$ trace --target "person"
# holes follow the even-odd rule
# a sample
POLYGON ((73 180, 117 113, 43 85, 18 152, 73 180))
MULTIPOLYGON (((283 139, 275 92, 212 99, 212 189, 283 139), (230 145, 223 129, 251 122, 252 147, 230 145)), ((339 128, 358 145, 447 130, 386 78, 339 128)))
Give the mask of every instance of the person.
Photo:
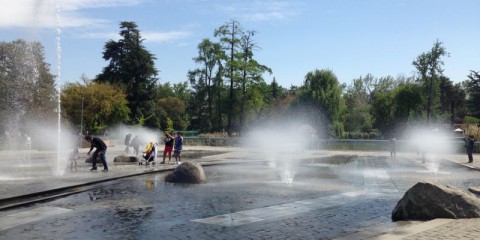
POLYGON ((124 151, 128 154, 129 153, 130 143, 130 142, 132 135, 131 133, 128 133, 125 138, 124 143, 126 147, 124 151))
POLYGON ((146 147, 145 152, 146 153, 142 156, 148 161, 147 164, 148 166, 149 162, 155 161, 156 153, 156 147, 154 143, 153 142, 149 142, 146 147))
POLYGON ((396 140, 395 135, 391 135, 390 142, 390 153, 391 157, 396 157, 396 140))
POLYGON ((183 138, 181 132, 177 132, 176 135, 177 135, 175 139, 174 148, 174 155, 176 163, 177 164, 179 164, 181 161, 181 154, 183 147, 183 138))
POLYGON ((473 135, 469 135, 468 138, 465 138, 465 145, 466 151, 468 158, 468 163, 472 163, 473 161, 473 154, 475 143, 475 139, 473 135))
POLYGON ((165 145, 163 155, 163 159, 162 164, 165 164, 166 155, 168 154, 169 162, 170 162, 172 156, 172 152, 174 143, 174 138, 169 133, 165 133, 165 137, 164 139, 165 145))
POLYGON ((79 151, 77 147, 74 147, 72 151, 69 156, 69 159, 71 163, 70 170, 73 171, 77 171, 77 161, 80 157, 79 151))
POLYGON ((133 146, 133 152, 136 154, 134 155, 138 155, 139 151, 140 144, 140 140, 139 140, 138 136, 136 136, 132 139, 131 144, 132 148, 133 146))
POLYGON ((94 147, 96 149, 92 156, 92 167, 91 171, 97 170, 96 163, 97 157, 100 156, 100 158, 104 167, 103 172, 107 172, 108 170, 108 166, 106 160, 105 153, 106 155, 107 146, 103 140, 97 137, 92 137, 88 134, 84 139, 91 143, 91 145, 90 149, 87 154, 89 156, 94 147))

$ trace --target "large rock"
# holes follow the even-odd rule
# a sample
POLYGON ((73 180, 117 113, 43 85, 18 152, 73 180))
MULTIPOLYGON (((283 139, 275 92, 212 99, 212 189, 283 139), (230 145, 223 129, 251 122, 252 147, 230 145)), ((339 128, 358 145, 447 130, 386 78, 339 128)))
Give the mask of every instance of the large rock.
POLYGON ((121 163, 132 163, 139 162, 140 160, 140 158, 136 156, 121 155, 117 155, 119 156, 114 157, 114 162, 121 163))
POLYGON ((206 176, 202 166, 200 164, 196 163, 186 162, 184 162, 178 166, 170 173, 166 176, 165 180, 169 182, 180 183, 205 183, 206 181, 206 176))
POLYGON ((460 218, 476 218, 480 217, 480 200, 472 194, 450 186, 443 186, 425 182, 419 182, 407 191, 401 200, 397 204, 392 212, 392 221, 405 220, 429 220, 437 218, 451 218, 455 219, 460 218))

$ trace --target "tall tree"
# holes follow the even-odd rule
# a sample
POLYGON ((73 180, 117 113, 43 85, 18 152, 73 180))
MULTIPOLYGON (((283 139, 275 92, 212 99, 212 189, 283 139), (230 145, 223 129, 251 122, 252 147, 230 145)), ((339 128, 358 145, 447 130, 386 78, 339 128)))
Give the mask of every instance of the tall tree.
POLYGON ((445 48, 443 47, 443 43, 437 40, 432 48, 429 52, 423 53, 416 58, 412 63, 415 67, 420 75, 419 81, 423 84, 426 90, 427 94, 427 102, 425 107, 427 115, 427 122, 430 122, 432 114, 432 108, 435 101, 439 98, 436 94, 438 87, 439 82, 439 78, 443 73, 443 67, 444 63, 441 58, 448 55, 445 48))
POLYGON ((240 24, 237 20, 231 20, 214 31, 214 36, 220 38, 220 43, 226 53, 226 58, 227 60, 225 65, 226 71, 226 75, 229 80, 229 97, 228 102, 227 125, 227 133, 231 136, 233 132, 233 127, 235 99, 235 86, 238 82, 238 63, 240 42, 240 38, 243 30, 240 24))
POLYGON ((245 124, 246 113, 247 95, 247 87, 256 83, 263 82, 262 75, 265 71, 271 73, 271 69, 264 65, 259 64, 253 57, 254 55, 254 51, 258 49, 258 47, 252 39, 256 31, 244 31, 241 35, 240 46, 241 50, 240 54, 239 64, 241 72, 240 83, 241 81, 241 92, 240 115, 239 131, 241 135, 245 124))
POLYGON ((158 79, 156 77, 158 73, 154 63, 155 57, 142 44, 143 40, 135 22, 120 22, 120 33, 121 39, 117 41, 111 40, 106 43, 103 58, 110 62, 95 79, 96 82, 109 83, 122 87, 127 95, 128 106, 131 110, 130 115, 130 123, 137 124, 143 122, 148 126, 153 127, 159 127, 159 122, 155 120, 155 115, 156 83, 158 79))
MULTIPOLYGON (((213 43, 208 39, 204 39, 198 46, 198 56, 194 58, 195 62, 201 66, 199 68, 188 72, 190 82, 197 93, 198 94, 202 95, 202 91, 206 93, 207 110, 208 114, 208 120, 202 120, 208 123, 208 129, 213 133, 213 96, 215 88, 214 88, 216 72, 218 72, 220 67, 220 62, 224 55, 219 43, 213 43)), ((196 98, 196 109, 199 109, 197 104, 203 104, 203 98, 196 98)))

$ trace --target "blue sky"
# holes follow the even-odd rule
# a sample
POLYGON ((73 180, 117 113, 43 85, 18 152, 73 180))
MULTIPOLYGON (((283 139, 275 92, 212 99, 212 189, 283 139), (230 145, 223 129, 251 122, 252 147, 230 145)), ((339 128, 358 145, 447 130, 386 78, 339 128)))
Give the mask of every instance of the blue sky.
POLYGON ((216 41, 213 35, 214 30, 232 19, 238 20, 245 30, 257 31, 254 40, 260 48, 255 54, 256 59, 273 70, 273 74, 264 76, 268 83, 274 77, 283 87, 302 84, 306 73, 318 69, 331 69, 337 76, 340 82, 349 84, 353 79, 370 73, 377 77, 387 76, 412 75, 415 70, 411 63, 420 53, 429 51, 438 38, 451 55, 445 59, 444 74, 455 82, 464 81, 470 70, 480 71, 480 1, 475 0, 275 0, 58 0, 0 0, 0 41, 12 41, 18 38, 41 41, 45 47, 46 61, 51 64, 51 73, 57 74, 56 28, 60 25, 61 61, 60 83, 79 81, 81 74, 93 79, 107 63, 101 57, 106 40, 118 38, 120 21, 136 21, 145 40, 143 45, 157 57, 156 63, 161 83, 175 83, 186 81, 187 70, 197 67, 191 59, 197 55, 197 46, 204 37, 216 41))

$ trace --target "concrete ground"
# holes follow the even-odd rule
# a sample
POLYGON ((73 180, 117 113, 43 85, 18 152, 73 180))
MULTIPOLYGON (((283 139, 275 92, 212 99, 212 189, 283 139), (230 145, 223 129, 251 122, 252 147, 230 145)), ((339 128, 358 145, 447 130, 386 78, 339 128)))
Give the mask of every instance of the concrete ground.
MULTIPOLYGON (((122 153, 122 147, 112 147, 107 151, 110 172, 89 172, 91 165, 79 162, 78 171, 70 172, 66 161, 52 161, 52 152, 0 152, 0 159, 3 166, 0 171, 0 239, 83 239, 87 238, 118 239, 345 239, 480 239, 479 219, 439 219, 423 222, 391 222, 390 215, 393 207, 407 189, 420 180, 426 180, 453 185, 465 190, 480 185, 478 156, 474 156, 474 164, 466 164, 467 156, 459 154, 435 156, 444 160, 440 167, 433 161, 422 162, 421 156, 411 153, 399 153, 395 159, 384 152, 341 151, 310 150, 307 155, 282 157, 299 159, 303 162, 297 166, 295 180, 283 171, 277 172, 283 167, 262 164, 263 158, 238 148, 186 146, 185 151, 196 151, 222 153, 211 156, 197 157, 185 160, 212 166, 206 168, 211 183, 202 186, 202 192, 195 188, 164 185, 159 185, 156 181, 162 181, 162 173, 175 168, 174 164, 158 164, 154 166, 116 165, 112 162, 113 157, 122 153), (147 192, 139 195, 134 194, 138 182, 146 183, 147 192), (163 199, 169 211, 154 210, 162 205, 150 199, 163 199), (119 215, 106 225, 102 223, 103 214, 112 216, 119 215), (227 168, 222 166, 236 164, 244 167, 246 162, 252 168, 227 168), (142 225, 149 219, 165 219, 160 222, 150 222, 151 229, 142 225), (257 182, 257 178, 264 177, 265 172, 270 172, 266 181, 257 182), (136 183, 122 181, 136 176, 136 183), (345 156, 352 156, 355 160, 346 160, 345 156), (84 201, 97 203, 88 206, 84 201), (85 200, 80 196, 88 196, 89 200, 85 200), (197 205, 200 197, 202 205, 197 205), (94 218, 99 223, 92 223, 94 218)), ((82 156, 86 156, 87 149, 81 149, 82 156)))

